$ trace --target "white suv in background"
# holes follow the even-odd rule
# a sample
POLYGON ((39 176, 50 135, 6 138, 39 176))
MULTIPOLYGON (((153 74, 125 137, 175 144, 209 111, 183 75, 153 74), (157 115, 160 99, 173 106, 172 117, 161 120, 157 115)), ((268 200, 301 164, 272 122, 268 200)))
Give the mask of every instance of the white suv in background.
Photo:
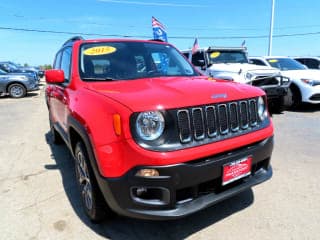
POLYGON ((278 69, 267 66, 261 66, 250 64, 247 55, 247 47, 218 47, 214 46, 199 49, 193 53, 191 49, 182 51, 186 58, 190 60, 197 69, 204 74, 215 78, 233 81, 251 85, 262 88, 266 92, 268 100, 269 110, 272 112, 279 112, 283 111, 284 107, 285 96, 287 95, 289 83, 289 78, 283 77, 278 69))
POLYGON ((303 102, 311 103, 315 104, 320 103, 320 70, 308 69, 308 68, 292 58, 280 56, 269 56, 265 57, 250 57, 250 62, 256 65, 269 66, 274 67, 280 69, 283 76, 289 77, 291 81, 290 86, 290 92, 289 96, 292 95, 292 98, 288 101, 292 100, 292 105, 296 106, 303 102))

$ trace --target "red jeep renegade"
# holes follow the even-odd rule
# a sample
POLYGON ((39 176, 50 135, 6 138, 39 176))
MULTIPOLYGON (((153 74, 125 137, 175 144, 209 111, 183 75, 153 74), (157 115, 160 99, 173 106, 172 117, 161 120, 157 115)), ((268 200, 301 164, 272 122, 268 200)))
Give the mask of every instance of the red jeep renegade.
POLYGON ((273 145, 273 126, 266 107, 266 96, 262 90, 248 85, 210 79, 198 73, 177 49, 166 42, 119 39, 85 40, 80 37, 75 37, 65 42, 56 55, 54 62, 54 69, 45 72, 47 84, 46 97, 52 134, 54 143, 65 142, 75 158, 76 179, 85 211, 92 221, 99 221, 115 212, 126 216, 147 219, 171 219, 186 216, 216 203, 264 181, 273 176, 270 161, 273 145))

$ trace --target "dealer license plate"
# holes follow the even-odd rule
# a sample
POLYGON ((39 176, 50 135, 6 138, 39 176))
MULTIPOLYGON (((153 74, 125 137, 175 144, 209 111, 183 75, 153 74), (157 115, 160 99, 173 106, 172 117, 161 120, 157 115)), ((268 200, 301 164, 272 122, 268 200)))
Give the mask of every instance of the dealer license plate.
POLYGON ((223 168, 222 184, 223 186, 230 183, 242 178, 251 174, 251 169, 252 157, 250 156, 224 165, 223 168))

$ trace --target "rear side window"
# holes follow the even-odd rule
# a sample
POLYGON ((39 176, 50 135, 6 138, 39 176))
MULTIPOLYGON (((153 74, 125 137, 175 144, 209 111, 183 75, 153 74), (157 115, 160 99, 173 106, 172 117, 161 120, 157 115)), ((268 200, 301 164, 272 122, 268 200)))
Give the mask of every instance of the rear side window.
POLYGON ((195 53, 192 56, 192 64, 195 66, 201 67, 206 65, 205 64, 204 53, 201 51, 199 51, 195 53))
POLYGON ((306 59, 304 64, 309 68, 314 69, 319 69, 319 66, 320 62, 315 59, 306 59))
POLYGON ((256 59, 251 59, 250 61, 254 64, 263 66, 267 66, 266 65, 263 61, 256 59))

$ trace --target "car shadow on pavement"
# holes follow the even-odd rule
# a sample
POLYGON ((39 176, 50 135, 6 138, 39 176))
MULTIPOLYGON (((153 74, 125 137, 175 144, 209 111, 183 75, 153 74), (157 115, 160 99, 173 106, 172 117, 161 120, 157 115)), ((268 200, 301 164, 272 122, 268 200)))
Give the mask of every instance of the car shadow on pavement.
POLYGON ((303 112, 310 113, 320 111, 320 104, 314 104, 304 103, 294 108, 288 109, 285 111, 296 112, 303 112))
POLYGON ((17 100, 17 101, 21 100, 25 98, 30 98, 35 97, 41 95, 37 92, 29 92, 22 98, 13 98, 8 95, 10 94, 6 94, 0 95, 0 99, 8 99, 17 100))
POLYGON ((65 144, 59 145, 53 144, 51 134, 49 131, 45 136, 47 143, 50 147, 52 154, 52 158, 56 164, 45 165, 46 170, 58 170, 61 172, 64 189, 69 200, 75 212, 82 221, 85 224, 96 233, 109 239, 125 240, 132 239, 183 239, 205 228, 222 220, 227 217, 248 207, 254 202, 254 195, 251 189, 245 191, 233 197, 206 209, 181 219, 165 221, 152 221, 133 219, 117 216, 102 223, 98 224, 92 223, 87 217, 82 209, 80 197, 76 186, 73 158, 65 144))

